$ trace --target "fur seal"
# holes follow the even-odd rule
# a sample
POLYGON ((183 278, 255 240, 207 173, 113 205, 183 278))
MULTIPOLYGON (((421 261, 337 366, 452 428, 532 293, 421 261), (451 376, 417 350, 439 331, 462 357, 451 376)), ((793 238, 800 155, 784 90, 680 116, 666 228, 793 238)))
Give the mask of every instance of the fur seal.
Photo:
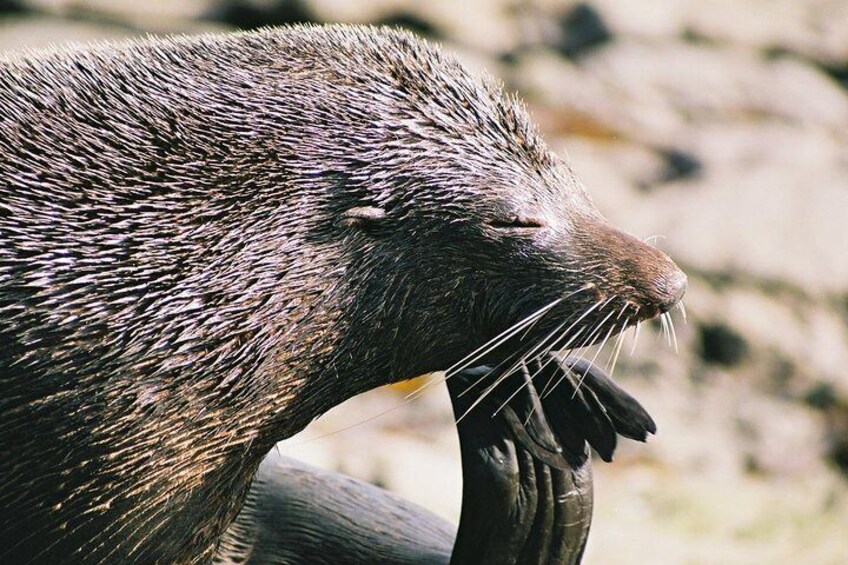
POLYGON ((405 33, 364 27, 330 26, 107 44, 0 58, 0 424, 0 540, 0 562, 205 562, 237 513, 261 460, 275 442, 296 432, 324 411, 363 390, 457 364, 498 336, 476 359, 493 365, 570 344, 595 342, 672 307, 685 292, 686 277, 665 254, 609 225, 567 165, 546 148, 521 106, 490 80, 473 77, 446 53, 405 33))
MULTIPOLYGON (((216 565, 283 563, 292 565, 453 564, 571 564, 581 562, 592 517, 592 484, 587 442, 609 461, 612 454, 608 440, 598 440, 609 429, 618 434, 642 441, 657 428, 641 404, 612 382, 602 369, 574 356, 547 364, 533 380, 530 375, 531 366, 512 374, 472 412, 456 424, 462 453, 463 503, 459 527, 387 491, 340 474, 313 468, 272 451, 262 463, 241 512, 224 534, 214 561, 216 565), (562 379, 562 386, 551 388, 551 394, 541 393, 553 379, 562 379)), ((461 372, 447 382, 456 418, 465 412, 480 390, 501 376, 489 367, 479 367, 461 372)))

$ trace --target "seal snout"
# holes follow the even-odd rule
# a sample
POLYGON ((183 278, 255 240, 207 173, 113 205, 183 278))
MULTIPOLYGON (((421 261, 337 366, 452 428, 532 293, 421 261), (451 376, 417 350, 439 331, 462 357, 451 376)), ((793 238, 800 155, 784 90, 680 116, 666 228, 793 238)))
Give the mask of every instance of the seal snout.
POLYGON ((581 252, 587 261, 602 265, 600 273, 604 280, 605 293, 616 296, 621 300, 634 306, 638 319, 647 319, 667 312, 680 302, 688 287, 687 277, 675 263, 663 252, 649 244, 619 230, 604 222, 586 224, 584 229, 587 236, 582 242, 581 252))
POLYGON ((631 256, 622 273, 628 281, 628 285, 635 290, 635 299, 642 304, 644 313, 647 318, 667 313, 682 300, 688 287, 688 278, 678 266, 663 252, 650 245, 640 242, 630 249, 631 256))

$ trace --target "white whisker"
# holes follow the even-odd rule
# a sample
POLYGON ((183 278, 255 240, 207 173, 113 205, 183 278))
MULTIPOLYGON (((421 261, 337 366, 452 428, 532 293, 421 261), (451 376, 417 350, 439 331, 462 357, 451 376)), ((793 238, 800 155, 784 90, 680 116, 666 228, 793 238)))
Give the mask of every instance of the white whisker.
POLYGON ((443 382, 472 363, 486 355, 507 341, 527 326, 533 323, 544 315, 557 304, 564 300, 565 297, 556 300, 538 310, 505 330, 476 349, 446 370, 444 379, 437 379, 424 384, 416 390, 408 394, 405 399, 410 400, 421 395, 424 390, 433 384, 443 382))
MULTIPOLYGON (((604 323, 608 320, 612 312, 603 319, 594 325, 588 335, 583 339, 579 345, 569 348, 569 344, 577 337, 577 333, 559 350, 561 355, 566 359, 572 354, 575 349, 582 349, 592 342, 602 329, 604 323), (566 348, 568 348, 568 352, 562 353, 566 348)), ((566 376, 565 370, 563 374, 554 382, 547 383, 540 396, 544 399, 553 392, 566 376)), ((611 298, 604 302, 604 306, 613 299, 611 298)))
MULTIPOLYGON (((590 282, 582 287, 566 295, 561 299, 567 299, 572 297, 579 293, 589 289, 593 286, 590 282)), ((535 320, 531 325, 527 327, 526 331, 522 334, 521 339, 526 338, 530 331, 541 318, 541 317, 535 320)))
MULTIPOLYGON (((578 323, 596 309, 602 309, 614 299, 610 298, 602 302, 596 302, 593 306, 588 309, 563 333, 563 338, 578 323)), ((599 331, 601 326, 609 317, 613 313, 611 313, 603 319, 600 324, 596 324, 593 328, 592 332, 583 343, 580 347, 582 347, 590 341, 593 337, 595 332, 599 331)), ((560 348, 560 350, 568 348, 577 336, 579 332, 578 332, 564 344, 560 348)))
MULTIPOLYGON (((612 325, 603 339, 599 345, 597 350, 595 354, 589 363, 589 367, 594 364, 597 358, 604 347, 615 328, 615 325, 612 325)), ((589 368, 587 366, 587 369, 579 380, 572 396, 572 398, 576 397, 577 392, 582 385, 585 378, 588 373, 589 368)), ((599 325, 599 330, 607 320, 606 317, 599 325)))
POLYGON ((634 355, 638 341, 639 336, 642 322, 638 319, 635 327, 633 340, 632 347, 630 353, 631 356, 634 355))
POLYGON ((459 372, 463 366, 474 362, 513 336, 526 326, 535 322, 557 304, 561 302, 564 298, 559 298, 533 313, 499 334, 447 369, 445 373, 459 372), (499 340, 494 344, 489 346, 494 340, 499 340), (479 352, 483 349, 488 347, 485 351, 479 352))
MULTIPOLYGON (((569 338, 567 342, 561 345, 559 350, 563 359, 567 358, 575 348, 570 349, 565 353, 561 353, 565 350, 576 340, 585 329, 585 327, 578 329, 576 333, 569 338)), ((553 379, 547 382, 539 394, 540 398, 544 398, 559 384, 565 376, 564 372, 555 383, 553 379)), ((556 359, 552 356, 548 356, 542 363, 537 371, 530 376, 530 382, 550 363, 556 359)), ((583 318, 592 310, 600 305, 601 309, 612 301, 612 298, 605 301, 596 303, 586 312, 576 322, 583 318)), ((523 424, 526 426, 535 411, 535 405, 531 410, 523 424)), ((554 343, 565 337, 572 327, 569 327, 554 343)), ((592 340, 594 334, 590 334, 587 338, 583 340, 582 344, 585 344, 592 340)), ((551 346, 545 351, 543 355, 549 354, 553 346, 551 346)), ((599 329, 597 325, 595 331, 599 329)))
MULTIPOLYGON (((521 359, 501 375, 493 384, 488 387, 456 421, 457 425, 481 402, 502 382, 518 368, 522 362, 526 361, 527 356, 525 353, 521 359)), ((608 304, 611 299, 605 301, 599 301, 595 303, 582 314, 562 333, 564 337, 571 329, 599 306, 608 304)), ((538 344, 533 348, 536 349, 540 346, 538 344)))
MULTIPOLYGON (((522 390, 533 381, 533 380, 554 358, 550 356, 541 364, 539 369, 534 373, 515 391, 500 405, 492 415, 492 418, 496 417, 499 412, 522 390)), ((523 355, 519 363, 526 363, 526 360, 532 356, 536 351, 544 347, 549 339, 560 332, 558 331, 568 322, 565 321, 547 336, 532 350, 523 355)), ((551 348, 548 348, 545 353, 549 352, 551 348)), ((517 367, 511 369, 513 372, 517 367)), ((512 373, 505 373, 507 376, 512 373)))
MULTIPOLYGON (((542 348, 545 344, 552 336, 556 335, 559 331, 568 321, 562 323, 529 351, 521 356, 510 368, 503 372, 501 376, 491 385, 481 393, 480 397, 457 419, 456 423, 458 423, 477 405, 500 384, 524 363, 531 354, 542 348)), ((489 371, 459 395, 460 397, 476 386, 482 380, 494 371, 489 371)), ((497 415, 498 411, 510 401, 516 394, 522 390, 523 386, 517 389, 507 400, 493 415, 493 417, 497 415)))
POLYGON ((618 334, 611 358, 608 361, 606 368, 608 368, 611 377, 613 375, 624 340, 626 327, 629 320, 625 319, 622 325, 622 327, 618 334))
MULTIPOLYGON (((523 339, 536 323, 548 312, 555 306, 561 302, 591 288, 592 284, 587 284, 582 287, 571 292, 557 299, 533 313, 499 334, 475 350, 446 370, 445 371, 445 380, 454 374, 463 370, 507 341, 522 329, 527 328, 521 339, 523 339), (493 343, 496 339, 498 343, 493 343), (488 347, 485 351, 480 351, 488 347)), ((415 394, 419 391, 415 391, 409 395, 415 394)))
MULTIPOLYGON (((567 358, 576 347, 569 348, 570 344, 579 337, 586 328, 579 328, 577 332, 558 350, 560 355, 564 358, 567 358)), ((552 385, 555 386, 554 381, 550 380, 545 386, 539 395, 544 398, 547 394, 548 390, 552 385)), ((585 339, 583 343, 587 343, 585 339)), ((558 384, 559 380, 555 382, 558 384)), ((563 335, 560 339, 562 339, 563 335)))
POLYGON ((679 352, 678 347, 678 343, 675 329, 672 316, 668 313, 668 324, 672 340, 674 350, 677 355, 679 352))
MULTIPOLYGON (((494 384, 492 388, 496 387, 501 381, 509 376, 517 369, 534 353, 545 345, 548 340, 559 332, 559 330, 568 322, 566 321, 561 323, 558 327, 541 340, 530 350, 521 355, 519 359, 507 370, 503 372, 503 373, 494 384)), ((474 384, 458 395, 460 397, 476 386, 480 382, 479 378, 474 384)), ((488 376, 488 372, 484 377, 488 376)), ((498 414, 496 410, 495 415, 498 414)), ((518 389, 520 392, 521 388, 518 389)))

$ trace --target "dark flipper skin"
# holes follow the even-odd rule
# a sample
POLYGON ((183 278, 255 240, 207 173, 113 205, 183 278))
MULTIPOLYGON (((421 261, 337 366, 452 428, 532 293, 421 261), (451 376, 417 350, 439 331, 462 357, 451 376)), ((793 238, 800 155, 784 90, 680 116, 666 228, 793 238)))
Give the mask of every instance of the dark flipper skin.
MULTIPOLYGON (((496 388, 459 423, 463 471, 463 496, 461 520, 451 564, 487 563, 498 564, 576 562, 582 553, 591 518, 592 494, 590 463, 586 456, 585 442, 576 435, 561 443, 546 420, 537 391, 529 384, 527 372, 513 374, 496 388), (493 414, 519 386, 524 388, 493 418, 493 414)), ((449 383, 455 414, 460 417, 485 389, 479 386, 462 395, 478 379, 490 380, 489 368, 480 368, 452 378, 449 383)))
POLYGON ((602 370, 585 359, 575 356, 563 357, 559 354, 552 354, 553 359, 561 366, 566 365, 570 370, 565 375, 569 381, 568 385, 578 389, 579 379, 583 379, 583 385, 591 391, 597 397, 613 424, 617 433, 622 436, 642 442, 646 441, 648 434, 655 434, 657 429, 655 422, 639 402, 620 387, 602 370), (573 382, 575 375, 578 379, 577 383, 573 382))
MULTIPOLYGON (((592 475, 587 443, 605 460, 611 460, 616 444, 616 434, 642 440, 656 429, 654 422, 638 402, 614 383, 600 368, 580 358, 554 356, 532 361, 494 388, 458 425, 462 454, 464 491, 461 520, 451 564, 491 563, 552 564, 579 562, 584 551, 592 516, 592 475)), ((481 367, 460 374, 447 382, 458 419, 501 374, 481 367)))
MULTIPOLYGON (((498 385, 457 424, 463 465, 463 499, 460 525, 454 541, 455 527, 432 513, 380 488, 334 473, 316 469, 273 452, 264 460, 241 514, 223 536, 215 563, 366 564, 544 564, 579 563, 584 551, 592 516, 592 478, 588 444, 606 460, 612 459, 616 434, 642 440, 657 427, 642 406, 597 367, 580 358, 555 356, 527 364, 498 385)), ((463 371, 448 380, 448 388, 457 419, 502 375, 485 366, 463 371)))
POLYGON ((341 474, 323 470, 283 456, 274 449, 262 463, 243 508, 236 520, 224 533, 214 563, 244 563, 259 564, 276 563, 322 565, 367 564, 403 564, 444 565, 450 558, 456 527, 438 516, 388 491, 341 474))

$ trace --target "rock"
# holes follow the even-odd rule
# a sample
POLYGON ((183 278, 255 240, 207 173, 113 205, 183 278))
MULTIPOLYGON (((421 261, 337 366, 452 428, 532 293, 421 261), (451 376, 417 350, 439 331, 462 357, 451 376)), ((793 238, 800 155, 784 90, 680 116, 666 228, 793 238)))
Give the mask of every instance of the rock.
MULTIPOLYGON (((630 107, 630 121, 641 124, 646 130, 641 137, 651 139, 654 125, 638 116, 642 108, 650 108, 652 113, 675 112, 679 128, 677 132, 663 128, 659 133, 686 135, 689 129, 683 125, 703 121, 754 122, 768 119, 824 129, 839 137, 844 136, 848 125, 848 94, 826 74, 813 66, 792 58, 768 59, 754 52, 740 48, 682 44, 674 42, 652 43, 619 41, 596 51, 581 67, 608 89, 620 92, 621 103, 630 107)), ((660 145, 675 145, 671 139, 658 138, 660 145)))
POLYGON ((241 29, 254 29, 266 26, 318 23, 308 5, 304 0, 278 0, 271 2, 266 1, 238 0, 224 0, 213 4, 205 13, 204 19, 218 22, 241 29))
POLYGON ((794 0, 719 0, 710 2, 707 8, 704 4, 679 2, 672 0, 644 0, 638 3, 626 0, 597 0, 593 3, 614 34, 656 40, 693 38, 715 45, 733 45, 747 47, 763 52, 776 48, 798 54, 824 64, 844 62, 848 49, 848 5, 840 0, 816 0, 801 2, 794 0))
POLYGON ((731 328, 721 323, 715 323, 700 326, 700 355, 707 364, 716 364, 729 367, 737 364, 747 356, 749 347, 745 339, 731 328))
POLYGON ((794 167, 776 163, 771 166, 759 164, 744 170, 705 172, 703 178, 680 184, 659 194, 652 193, 640 208, 630 211, 639 218, 631 223, 644 225, 637 232, 644 232, 651 226, 667 237, 663 245, 681 262, 701 272, 738 274, 796 286, 813 295, 821 297, 842 291, 848 283, 848 257, 842 251, 848 243, 848 238, 841 211, 848 209, 848 192, 845 188, 845 173, 837 169, 823 170, 798 164, 794 167), (816 198, 809 198, 809 190, 815 190, 816 198))
MULTIPOLYGON (((662 97, 639 93, 637 85, 631 82, 628 89, 628 76, 625 72, 620 76, 608 77, 601 67, 596 67, 595 61, 602 58, 613 45, 599 49, 577 65, 560 57, 550 50, 538 49, 522 54, 514 74, 510 78, 511 82, 535 104, 548 108, 551 113, 579 116, 580 121, 591 123, 594 130, 607 132, 608 138, 620 138, 659 146, 670 145, 676 133, 684 128, 682 116, 662 97)), ((637 67, 632 70, 631 77, 640 72, 637 67)))
POLYGON ((461 2, 449 0, 435 0, 427 2, 409 2, 401 0, 379 0, 371 2, 348 2, 344 0, 311 0, 310 5, 317 17, 327 22, 373 23, 390 20, 400 14, 419 22, 424 22, 438 35, 462 45, 470 46, 491 56, 514 50, 521 42, 519 28, 510 15, 509 0, 468 0, 461 2))
POLYGON ((143 2, 136 2, 129 0, 87 0, 83 2, 72 0, 23 0, 24 5, 30 9, 41 13, 109 27, 124 27, 136 33, 151 32, 163 33, 217 31, 222 27, 197 21, 215 5, 216 0, 184 0, 177 2, 166 0, 147 0, 143 2))
POLYGON ((98 40, 109 40, 125 38, 132 35, 128 30, 118 27, 77 22, 65 22, 52 18, 37 16, 14 16, 0 19, 0 52, 27 49, 33 49, 49 47, 71 42, 79 43, 98 40))
POLYGON ((609 42, 612 38, 612 34, 596 10, 588 4, 580 2, 576 5, 561 15, 558 22, 560 34, 559 40, 556 45, 560 51, 569 58, 576 59, 605 43, 609 42))

